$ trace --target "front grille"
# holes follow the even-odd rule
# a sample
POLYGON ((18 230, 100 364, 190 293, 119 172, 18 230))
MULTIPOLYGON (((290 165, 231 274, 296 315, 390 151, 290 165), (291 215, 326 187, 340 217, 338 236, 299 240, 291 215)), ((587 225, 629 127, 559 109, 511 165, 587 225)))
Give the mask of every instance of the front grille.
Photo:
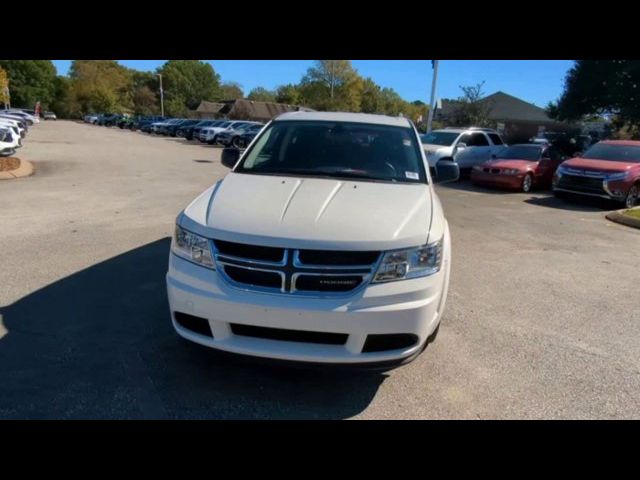
POLYGON ((296 277, 294 285, 295 290, 300 291, 344 292, 348 292, 358 287, 363 281, 363 277, 356 275, 351 276, 329 275, 305 275, 303 274, 296 277))
POLYGON ((235 257, 240 257, 252 260, 261 260, 271 262, 279 262, 283 261, 284 255, 284 248, 278 248, 250 245, 226 241, 216 240, 214 242, 217 251, 222 255, 227 255, 235 257))
POLYGON ((300 250, 298 257, 300 263, 310 265, 345 266, 370 265, 378 260, 379 252, 371 251, 356 252, 312 250, 300 250))
POLYGON ((585 176, 564 174, 559 179, 557 186, 557 188, 565 189, 578 192, 597 194, 606 194, 606 193, 603 187, 603 178, 585 176))
POLYGON ((381 252, 373 251, 355 251, 301 250, 245 244, 219 240, 213 240, 214 257, 219 270, 224 278, 234 286, 245 289, 275 293, 311 295, 334 295, 352 292, 367 282, 375 272, 381 252))
POLYGON ((343 345, 347 342, 348 335, 344 334, 295 330, 252 326, 239 324, 230 324, 231 328, 233 334, 243 336, 273 340, 318 344, 339 345, 343 345))
POLYGON ((280 289, 282 286, 282 277, 279 273, 252 269, 245 268, 228 265, 223 265, 224 271, 233 281, 244 284, 268 288, 280 289))

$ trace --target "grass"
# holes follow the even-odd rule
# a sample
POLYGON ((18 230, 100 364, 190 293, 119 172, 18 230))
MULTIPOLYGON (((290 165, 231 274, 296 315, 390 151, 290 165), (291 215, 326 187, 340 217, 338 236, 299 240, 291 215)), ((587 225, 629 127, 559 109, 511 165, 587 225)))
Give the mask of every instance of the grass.
POLYGON ((627 210, 623 212, 622 211, 623 215, 630 217, 635 218, 640 220, 640 208, 635 208, 633 209, 627 210))

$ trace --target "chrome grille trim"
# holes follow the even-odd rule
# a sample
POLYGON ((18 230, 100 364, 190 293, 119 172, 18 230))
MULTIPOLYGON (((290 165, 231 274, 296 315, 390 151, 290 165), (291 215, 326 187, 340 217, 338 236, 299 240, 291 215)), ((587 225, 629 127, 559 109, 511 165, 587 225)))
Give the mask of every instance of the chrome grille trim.
POLYGON ((311 265, 300 262, 299 255, 299 249, 290 249, 284 248, 284 259, 279 262, 273 262, 229 255, 220 253, 215 246, 215 240, 210 240, 210 243, 216 269, 223 279, 230 285, 235 288, 250 292, 316 297, 339 297, 350 296, 362 289, 368 284, 377 270, 383 257, 383 252, 379 252, 375 261, 368 265, 311 265), (296 280, 302 275, 336 277, 350 277, 359 276, 362 280, 354 289, 346 291, 318 291, 296 290, 296 280), (239 282, 230 277, 225 271, 226 266, 241 269, 261 271, 280 275, 281 281, 280 288, 255 285, 239 282))

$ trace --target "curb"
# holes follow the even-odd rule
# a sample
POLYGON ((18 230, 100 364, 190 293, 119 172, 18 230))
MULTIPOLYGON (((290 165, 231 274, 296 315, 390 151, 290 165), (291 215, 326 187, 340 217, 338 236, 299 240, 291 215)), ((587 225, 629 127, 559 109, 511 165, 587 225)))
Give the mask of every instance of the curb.
POLYGON ((35 169, 32 163, 26 160, 20 160, 20 164, 17 169, 9 171, 0 172, 0 180, 8 180, 30 176, 34 173, 35 169))
POLYGON ((608 220, 627 226, 640 229, 640 219, 639 219, 624 215, 622 212, 627 211, 626 210, 621 210, 608 213, 606 217, 608 220))

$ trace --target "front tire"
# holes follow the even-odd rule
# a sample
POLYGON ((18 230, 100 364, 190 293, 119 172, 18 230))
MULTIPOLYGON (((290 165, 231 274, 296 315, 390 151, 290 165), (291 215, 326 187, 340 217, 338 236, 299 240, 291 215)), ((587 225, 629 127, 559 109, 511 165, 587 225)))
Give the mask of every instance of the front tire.
POLYGON ((632 208, 637 205, 640 199, 640 184, 635 184, 630 188, 625 201, 625 208, 632 208))
POLYGON ((523 179, 521 188, 524 193, 528 193, 532 190, 533 184, 533 176, 529 173, 527 173, 523 179))

